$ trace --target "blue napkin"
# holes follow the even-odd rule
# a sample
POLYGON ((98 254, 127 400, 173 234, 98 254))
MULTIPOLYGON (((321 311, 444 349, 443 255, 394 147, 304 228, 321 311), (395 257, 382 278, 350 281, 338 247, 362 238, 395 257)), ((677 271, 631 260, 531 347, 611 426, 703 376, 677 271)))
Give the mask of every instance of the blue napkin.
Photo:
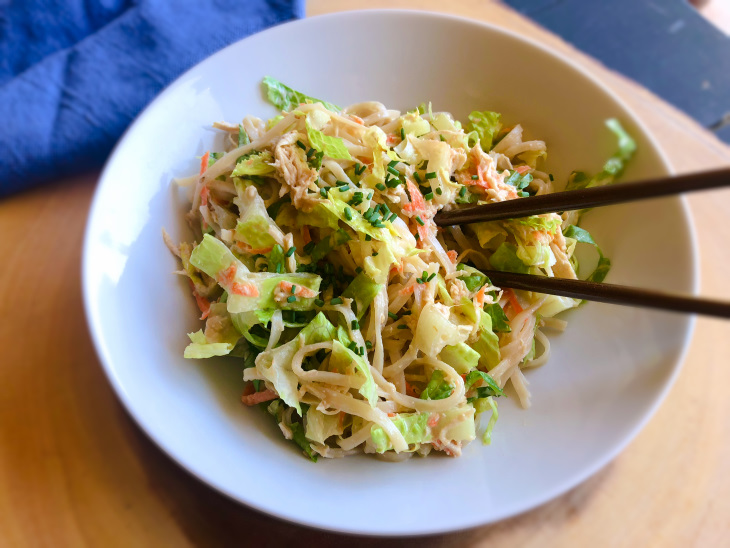
POLYGON ((142 108, 165 86, 186 69, 230 43, 270 26, 304 15, 304 0, 217 0, 213 1, 155 0, 13 0, 8 3, 0 1, 0 197, 52 180, 100 167, 120 135, 142 108))

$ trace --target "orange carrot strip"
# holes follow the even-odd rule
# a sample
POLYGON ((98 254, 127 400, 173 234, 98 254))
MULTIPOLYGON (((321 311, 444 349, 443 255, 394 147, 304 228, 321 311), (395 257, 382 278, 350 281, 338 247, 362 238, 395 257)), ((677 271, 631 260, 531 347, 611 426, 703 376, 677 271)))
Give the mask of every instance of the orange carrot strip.
POLYGON ((209 155, 210 157, 209 151, 206 151, 204 155, 201 157, 200 172, 201 177, 207 169, 208 168, 209 160, 209 155))
POLYGON ((270 389, 268 389, 261 392, 255 392, 249 395, 242 395, 241 399, 244 404, 248 406, 252 406, 263 402, 270 401, 277 398, 278 396, 275 392, 270 389))

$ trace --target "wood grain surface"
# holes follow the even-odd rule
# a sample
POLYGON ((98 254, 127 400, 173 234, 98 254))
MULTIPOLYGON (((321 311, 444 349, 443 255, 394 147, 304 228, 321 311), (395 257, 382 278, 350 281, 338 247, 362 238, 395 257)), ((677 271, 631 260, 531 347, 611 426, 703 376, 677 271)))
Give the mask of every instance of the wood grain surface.
MULTIPOLYGON (((418 539, 382 540, 356 539, 307 529, 272 519, 232 502, 194 479, 167 458, 127 416, 106 380, 90 342, 81 301, 80 260, 84 224, 98 174, 64 181, 0 202, 0 319, 0 546, 342 546, 482 546, 497 547, 596 546, 727 546, 730 541, 730 414, 730 324, 700 317, 683 371, 659 411, 623 453, 597 475, 565 495, 537 509, 501 523, 456 534, 418 539)), ((345 1, 309 0, 308 15, 366 7, 402 7, 454 13, 514 29, 569 55, 616 91, 656 135, 678 172, 730 165, 730 150, 688 119, 647 92, 606 69, 498 3, 478 0, 345 1)), ((730 298, 727 274, 730 270, 730 190, 689 197, 699 240, 703 295, 730 298)))

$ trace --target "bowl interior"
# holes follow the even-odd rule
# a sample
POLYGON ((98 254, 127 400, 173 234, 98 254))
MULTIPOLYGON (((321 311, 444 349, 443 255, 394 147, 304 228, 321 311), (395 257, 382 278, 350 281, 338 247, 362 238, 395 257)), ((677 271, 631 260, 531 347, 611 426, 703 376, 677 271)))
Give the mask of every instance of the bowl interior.
MULTIPOLYGON (((546 366, 528 374, 534 407, 524 412, 512 401, 503 400, 492 446, 470 443, 460 459, 428 458, 394 464, 363 457, 312 463, 303 458, 265 413, 241 406, 242 370, 235 360, 186 361, 182 357, 187 333, 202 327, 185 282, 171 273, 178 267, 160 238, 163 226, 177 239, 189 238, 182 220, 187 205, 171 178, 195 173, 200 154, 221 144, 209 124, 218 120, 237 121, 249 113, 268 118, 276 113, 263 99, 259 83, 264 74, 274 76, 295 88, 341 105, 372 99, 405 111, 425 100, 463 120, 471 110, 498 110, 507 124, 521 123, 528 135, 548 141, 548 169, 561 182, 574 169, 596 172, 616 146, 603 120, 617 115, 639 143, 639 151, 626 173, 626 180, 667 173, 667 167, 645 130, 610 93, 564 60, 508 32, 457 18, 406 12, 353 12, 289 23, 234 44, 184 74, 144 111, 119 144, 101 178, 88 225, 83 261, 84 291, 90 328, 104 366, 124 405, 161 448, 199 478, 236 499, 283 518, 327 529, 374 534, 414 534, 440 532, 486 523, 524 511, 576 485, 614 456, 647 420, 675 374, 692 325, 688 317, 591 303, 565 316, 570 323, 566 332, 552 337, 552 358, 546 366)), ((614 264, 607 281, 691 292, 695 283, 691 231, 686 211, 678 198, 594 210, 584 222, 614 264)))

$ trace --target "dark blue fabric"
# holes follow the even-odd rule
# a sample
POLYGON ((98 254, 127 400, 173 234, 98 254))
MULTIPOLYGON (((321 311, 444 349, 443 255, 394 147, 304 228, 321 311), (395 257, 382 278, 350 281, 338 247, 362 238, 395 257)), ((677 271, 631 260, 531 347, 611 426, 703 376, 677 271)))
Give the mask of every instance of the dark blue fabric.
POLYGON ((715 131, 720 138, 730 143, 730 130, 719 122, 730 113, 730 38, 705 19, 685 0, 504 0, 508 4, 614 69, 639 82, 658 95, 683 110, 703 125, 715 131))
POLYGON ((304 0, 224 0, 202 1, 172 0, 13 0, 0 0, 0 197, 38 184, 44 181, 78 173, 101 166, 115 142, 136 115, 160 90, 182 72, 224 46, 267 27, 304 15, 304 0))

